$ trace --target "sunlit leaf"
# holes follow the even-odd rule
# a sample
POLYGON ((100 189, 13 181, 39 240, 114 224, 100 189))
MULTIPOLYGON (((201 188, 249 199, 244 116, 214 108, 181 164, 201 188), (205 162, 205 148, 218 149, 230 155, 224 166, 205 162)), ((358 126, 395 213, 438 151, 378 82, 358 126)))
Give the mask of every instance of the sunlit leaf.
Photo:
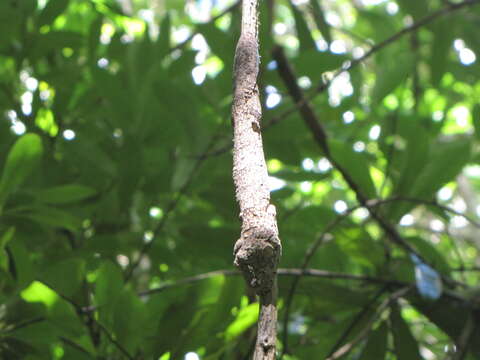
POLYGON ((414 338, 408 325, 402 316, 397 305, 391 306, 390 318, 394 344, 395 353, 398 359, 399 360, 421 360, 422 358, 419 353, 419 346, 415 338, 414 338))
POLYGON ((36 168, 39 165, 43 150, 42 142, 39 136, 35 134, 26 134, 17 140, 8 155, 7 160, 2 173, 0 183, 0 210, 8 195, 15 191, 36 168))
POLYGON ((58 299, 58 295, 52 290, 49 287, 38 281, 35 281, 30 284, 30 286, 21 292, 21 295, 24 300, 30 302, 40 302, 44 303, 47 307, 51 307, 58 299))
POLYGON ((68 6, 70 0, 49 0, 44 8, 40 14, 39 13, 38 26, 40 27, 44 25, 48 25, 52 23, 58 15, 59 16, 68 6))
POLYGON ((408 74, 412 71, 413 67, 410 53, 402 52, 401 54, 393 52, 389 52, 391 58, 396 57, 396 62, 389 61, 386 59, 377 66, 375 87, 372 94, 372 101, 375 105, 382 100, 387 95, 394 90, 406 79, 408 74))
POLYGON ((255 303, 247 306, 239 310, 238 314, 236 318, 228 327, 225 332, 225 340, 228 342, 239 336, 249 328, 256 323, 258 317, 259 311, 259 303, 255 303))

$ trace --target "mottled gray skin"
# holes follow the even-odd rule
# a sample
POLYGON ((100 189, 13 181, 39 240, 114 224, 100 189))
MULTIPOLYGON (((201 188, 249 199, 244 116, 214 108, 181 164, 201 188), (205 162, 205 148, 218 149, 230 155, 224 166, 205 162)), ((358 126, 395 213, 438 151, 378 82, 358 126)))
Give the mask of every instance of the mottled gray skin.
POLYGON ((261 134, 261 108, 258 89, 256 82, 259 69, 258 45, 256 35, 256 24, 253 28, 243 24, 242 29, 251 29, 242 33, 236 48, 234 71, 235 82, 232 115, 234 127, 234 159, 233 174, 236 190, 236 197, 240 207, 240 217, 242 221, 242 229, 240 239, 236 242, 234 251, 235 257, 235 263, 243 272, 249 284, 258 294, 270 291, 275 273, 281 250, 276 221, 276 214, 274 206, 270 204, 270 195, 268 187, 268 175, 263 150, 261 134))
POLYGON ((232 109, 232 119, 234 131, 233 166, 233 176, 237 200, 240 206, 241 234, 234 247, 235 265, 239 267, 248 283, 260 298, 261 305, 258 326, 258 335, 253 360, 270 360, 275 358, 276 324, 277 318, 276 303, 276 272, 281 252, 281 246, 277 227, 275 207, 270 202, 267 168, 264 155, 261 133, 261 107, 257 82, 259 67, 258 42, 257 0, 244 0, 242 6, 242 32, 236 48, 234 67, 234 93, 232 109))

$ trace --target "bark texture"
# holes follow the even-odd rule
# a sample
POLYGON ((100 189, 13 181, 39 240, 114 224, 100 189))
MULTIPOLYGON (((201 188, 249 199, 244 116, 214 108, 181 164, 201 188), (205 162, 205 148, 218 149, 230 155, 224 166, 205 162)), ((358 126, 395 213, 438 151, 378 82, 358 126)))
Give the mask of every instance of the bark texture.
POLYGON ((239 267, 248 283, 260 297, 261 310, 258 326, 257 345, 255 351, 254 359, 275 359, 275 351, 277 313, 276 308, 276 271, 281 252, 281 248, 277 225, 275 208, 270 202, 267 167, 264 156, 261 132, 261 107, 257 82, 259 69, 258 32, 258 0, 242 0, 242 23, 241 34, 236 47, 234 66, 234 93, 232 109, 232 117, 234 130, 233 169, 233 176, 236 192, 236 198, 240 206, 241 234, 234 247, 235 265, 239 267))

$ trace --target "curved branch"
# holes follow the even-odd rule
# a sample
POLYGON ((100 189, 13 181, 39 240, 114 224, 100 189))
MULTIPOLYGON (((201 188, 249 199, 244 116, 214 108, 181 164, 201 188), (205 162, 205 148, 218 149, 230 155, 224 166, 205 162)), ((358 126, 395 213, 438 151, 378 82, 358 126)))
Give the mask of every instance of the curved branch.
POLYGON ((340 358, 352 350, 355 345, 356 345, 367 336, 375 322, 381 315, 386 308, 393 302, 402 297, 412 289, 411 285, 406 287, 403 287, 392 294, 380 304, 376 312, 368 322, 367 324, 354 339, 350 342, 342 346, 325 360, 335 360, 340 358))
POLYGON ((376 53, 399 39, 405 35, 416 31, 422 27, 431 23, 441 17, 463 8, 480 4, 480 0, 466 0, 459 3, 452 3, 424 17, 411 25, 405 27, 388 38, 373 46, 362 56, 353 60, 346 65, 337 70, 329 80, 321 84, 319 84, 312 94, 305 98, 295 102, 293 107, 276 117, 271 119, 265 127, 266 128, 279 122, 293 113, 306 103, 314 99, 318 95, 326 91, 336 78, 345 72, 350 71, 362 63, 376 53))

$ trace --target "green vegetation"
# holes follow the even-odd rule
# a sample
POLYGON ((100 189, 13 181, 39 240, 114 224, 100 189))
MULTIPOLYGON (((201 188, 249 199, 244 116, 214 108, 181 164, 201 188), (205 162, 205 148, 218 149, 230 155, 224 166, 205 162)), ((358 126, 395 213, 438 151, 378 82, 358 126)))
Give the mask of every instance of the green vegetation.
MULTIPOLYGON (((241 230, 231 174, 231 107, 233 58, 241 17, 234 1, 129 0, 0 0, 0 359, 247 359, 253 345, 259 306, 248 297, 244 282, 233 267, 233 245, 241 230)), ((480 359, 480 274, 478 229, 480 209, 480 96, 479 39, 480 1, 342 0, 261 1, 261 93, 264 104, 263 136, 283 250, 279 273, 279 354, 284 360, 323 359, 399 360, 432 359, 480 359), (281 46, 304 101, 298 102, 274 59, 276 46, 281 46), (309 121, 321 124, 327 135, 326 146, 322 142, 309 121), (307 103, 314 117, 304 112, 307 103)))

